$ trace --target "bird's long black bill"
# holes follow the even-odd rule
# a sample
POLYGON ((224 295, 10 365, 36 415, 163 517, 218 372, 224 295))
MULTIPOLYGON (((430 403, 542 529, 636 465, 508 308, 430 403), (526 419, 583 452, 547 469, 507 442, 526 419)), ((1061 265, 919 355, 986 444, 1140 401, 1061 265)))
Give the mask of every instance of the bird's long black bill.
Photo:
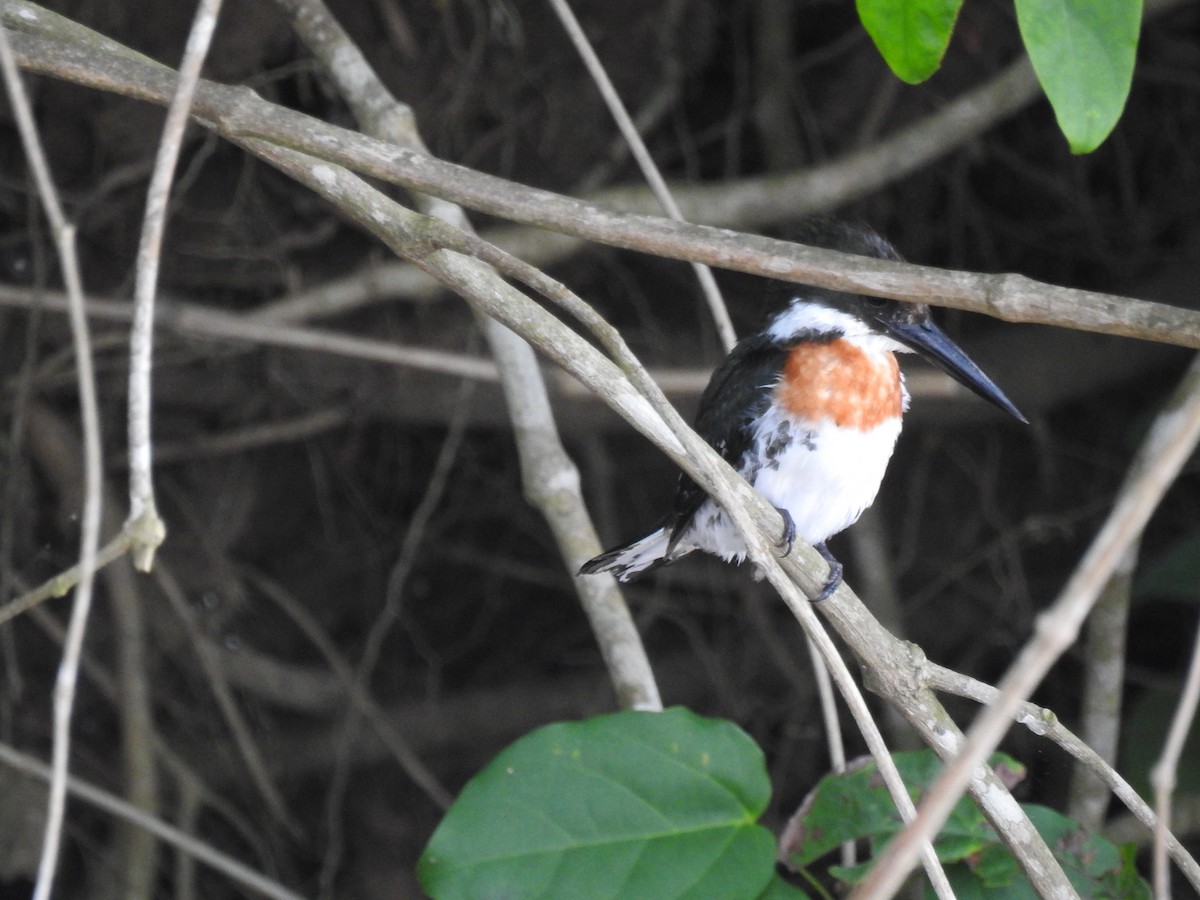
POLYGON ((920 322, 888 321, 882 323, 893 337, 920 353, 959 382, 980 396, 1027 425, 1029 421, 982 370, 930 319, 920 322))

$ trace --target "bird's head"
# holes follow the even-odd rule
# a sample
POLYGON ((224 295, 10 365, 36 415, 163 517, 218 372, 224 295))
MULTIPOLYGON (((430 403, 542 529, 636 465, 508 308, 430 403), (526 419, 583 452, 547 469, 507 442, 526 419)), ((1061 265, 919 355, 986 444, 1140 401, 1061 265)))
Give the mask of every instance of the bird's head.
MULTIPOLYGON (((975 393, 1024 423, 1029 422, 1000 389, 933 320, 929 306, 786 283, 779 290, 785 299, 783 307, 768 320, 764 333, 777 343, 792 344, 807 340, 827 341, 841 338, 852 341, 868 352, 917 352, 975 393)), ((900 260, 900 256, 888 242, 866 227, 817 220, 795 239, 820 247, 882 259, 900 260)))

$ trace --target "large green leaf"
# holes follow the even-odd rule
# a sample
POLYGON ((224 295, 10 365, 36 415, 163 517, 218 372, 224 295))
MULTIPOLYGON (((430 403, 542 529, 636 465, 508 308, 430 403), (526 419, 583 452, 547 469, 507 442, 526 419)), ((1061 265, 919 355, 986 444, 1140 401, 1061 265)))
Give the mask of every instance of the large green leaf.
MULTIPOLYGON (((770 788, 761 751, 746 734, 729 722, 701 718, 682 708, 659 713, 618 713, 575 723, 554 724, 533 732, 504 751, 469 782, 433 836, 417 867, 423 888, 434 898, 662 898, 757 897, 773 881, 774 837, 756 822, 769 800, 770 788)), ((774 884, 771 896, 783 896, 788 887, 774 884)))
POLYGON ((921 83, 937 70, 946 51, 962 0, 855 0, 859 17, 884 59, 897 77, 911 84, 921 83))
POLYGON ((1053 108, 1060 127, 1074 153, 1087 153, 1099 146, 1113 130, 1123 110, 1131 85, 1142 12, 1142 0, 1015 0, 1021 35, 1039 80, 1053 108))

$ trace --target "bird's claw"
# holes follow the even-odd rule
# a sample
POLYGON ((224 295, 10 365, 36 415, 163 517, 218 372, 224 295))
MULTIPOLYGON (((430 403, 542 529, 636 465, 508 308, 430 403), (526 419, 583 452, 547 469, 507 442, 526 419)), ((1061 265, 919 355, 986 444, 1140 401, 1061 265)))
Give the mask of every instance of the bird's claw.
POLYGON ((844 567, 833 555, 829 550, 826 543, 822 541, 813 546, 828 564, 830 569, 829 575, 825 585, 816 597, 812 598, 812 602, 819 602, 828 598, 842 584, 844 567))
MULTIPOLYGON (((843 579, 843 566, 833 555, 829 550, 826 543, 822 541, 813 546, 828 564, 830 569, 828 578, 824 586, 817 596, 812 598, 812 602, 819 602, 824 600, 834 593, 841 584, 843 579)), ((790 554, 793 548, 797 532, 794 519, 786 509, 775 507, 784 520, 784 531, 777 546, 781 549, 780 558, 785 557, 790 554)))
POLYGON ((775 507, 784 520, 784 528, 780 540, 777 545, 781 550, 780 557, 783 558, 790 554, 794 545, 796 534, 796 528, 794 520, 789 511, 779 507, 775 507))

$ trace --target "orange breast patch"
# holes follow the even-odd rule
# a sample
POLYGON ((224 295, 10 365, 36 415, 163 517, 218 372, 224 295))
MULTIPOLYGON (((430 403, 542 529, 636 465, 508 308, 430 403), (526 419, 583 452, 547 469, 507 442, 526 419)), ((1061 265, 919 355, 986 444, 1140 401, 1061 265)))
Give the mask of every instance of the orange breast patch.
POLYGON ((782 376, 776 390, 776 399, 794 416, 812 421, 830 419, 839 426, 865 431, 902 414, 902 394, 898 363, 892 353, 887 353, 883 359, 875 360, 847 340, 840 339, 827 343, 801 343, 791 350, 786 360, 782 376))

